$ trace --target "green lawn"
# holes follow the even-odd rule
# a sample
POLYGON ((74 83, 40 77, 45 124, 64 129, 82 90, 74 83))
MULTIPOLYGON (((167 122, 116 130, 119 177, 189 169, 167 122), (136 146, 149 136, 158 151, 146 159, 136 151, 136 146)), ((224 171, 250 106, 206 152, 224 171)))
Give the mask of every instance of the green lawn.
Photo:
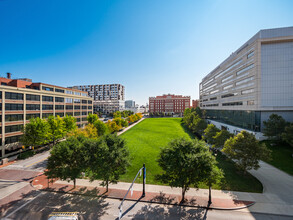
MULTIPOLYGON (((127 173, 121 177, 120 181, 132 182, 137 172, 145 162, 147 171, 147 184, 162 184, 155 180, 155 175, 159 174, 161 170, 156 161, 160 152, 160 148, 164 147, 172 140, 179 137, 194 138, 194 136, 181 122, 181 118, 148 118, 138 124, 120 136, 125 139, 127 147, 128 147, 131 155, 131 165, 128 169, 127 173)), ((226 160, 224 156, 218 154, 217 159, 219 166, 225 172, 225 178, 221 184, 213 186, 216 189, 220 189, 253 192, 262 192, 262 185, 258 180, 249 174, 243 175, 236 170, 233 162, 226 160)), ((142 178, 135 182, 142 183, 142 178)), ((203 183, 200 188, 207 188, 203 183)))
POLYGON ((292 156, 293 152, 293 148, 287 145, 280 143, 272 146, 271 143, 273 142, 269 141, 263 141, 266 145, 272 152, 272 160, 270 161, 265 161, 268 163, 278 168, 291 175, 293 175, 293 158, 292 156))

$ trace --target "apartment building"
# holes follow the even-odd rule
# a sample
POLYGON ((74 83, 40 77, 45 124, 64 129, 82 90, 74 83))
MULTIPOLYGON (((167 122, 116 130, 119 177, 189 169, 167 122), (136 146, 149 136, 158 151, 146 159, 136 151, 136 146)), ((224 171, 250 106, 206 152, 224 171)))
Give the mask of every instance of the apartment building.
POLYGON ((152 113, 178 114, 181 115, 183 114, 185 109, 190 107, 190 96, 186 96, 170 94, 159 96, 153 97, 149 97, 149 112, 152 113))
POLYGON ((107 114, 112 113, 116 111, 123 111, 125 107, 125 88, 123 85, 119 84, 104 84, 102 85, 85 85, 73 86, 72 88, 87 92, 88 92, 88 95, 94 99, 94 112, 100 112, 104 114, 107 114))
POLYGON ((233 53, 217 67, 205 77, 203 78, 199 88, 200 96, 200 107, 206 110, 207 120, 220 128, 229 130, 231 132, 236 134, 242 130, 246 130, 255 134, 257 138, 262 139, 263 123, 273 113, 280 115, 286 120, 292 122, 293 120, 293 27, 271 29, 261 30, 237 50, 233 53))
POLYGON ((195 108, 200 107, 199 104, 199 100, 198 99, 196 100, 192 100, 192 106, 190 107, 195 108))
POLYGON ((73 115, 77 120, 77 125, 80 127, 87 123, 87 116, 89 113, 93 113, 93 98, 88 97, 87 93, 74 89, 70 89, 43 83, 35 83, 30 79, 11 79, 9 73, 7 78, 0 78, 0 110, 1 114, 0 121, 1 128, 0 130, 1 134, 0 135, 1 142, 0 159, 17 153, 19 150, 21 145, 19 141, 22 135, 21 131, 24 125, 30 121, 28 120, 34 117, 46 118, 51 115, 63 117, 65 115, 73 115))

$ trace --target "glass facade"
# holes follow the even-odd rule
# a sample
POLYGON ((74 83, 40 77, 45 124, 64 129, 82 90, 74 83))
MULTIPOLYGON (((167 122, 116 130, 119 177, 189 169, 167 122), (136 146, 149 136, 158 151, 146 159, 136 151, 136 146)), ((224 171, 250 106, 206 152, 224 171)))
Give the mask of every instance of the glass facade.
POLYGON ((259 132, 261 127, 261 113, 258 111, 251 111, 231 110, 206 110, 206 119, 208 119, 220 122, 234 126, 257 132, 259 132))

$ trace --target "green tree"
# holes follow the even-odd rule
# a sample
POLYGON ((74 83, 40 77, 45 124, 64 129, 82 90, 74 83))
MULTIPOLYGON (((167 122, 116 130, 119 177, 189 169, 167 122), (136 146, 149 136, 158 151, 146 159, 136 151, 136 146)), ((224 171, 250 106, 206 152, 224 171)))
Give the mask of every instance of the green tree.
MULTIPOLYGON (((114 134, 115 135, 109 134, 103 136, 102 141, 105 143, 98 143, 100 149, 96 155, 93 159, 90 164, 95 165, 97 173, 96 177, 103 179, 101 185, 106 187, 106 192, 108 189, 109 183, 114 183, 115 185, 118 181, 120 176, 126 173, 127 168, 129 165, 129 152, 125 145, 125 141, 121 138, 114 134), (95 163, 95 158, 97 160, 95 163)), ((95 178, 95 174, 94 176, 91 178, 95 178)))
POLYGON ((208 173, 204 182, 209 186, 209 202, 207 203, 211 204, 212 202, 211 193, 212 185, 215 184, 219 184, 223 178, 224 176, 223 171, 216 166, 216 162, 214 159, 211 163, 213 164, 211 172, 208 173))
POLYGON ((98 119, 95 123, 94 121, 94 126, 97 130, 98 136, 102 136, 107 133, 108 129, 105 123, 99 120, 98 119))
POLYGON ((190 114, 191 113, 191 109, 190 108, 186 108, 184 111, 184 116, 186 116, 190 114))
POLYGON ((218 132, 217 132, 215 136, 213 137, 214 139, 214 143, 213 147, 219 148, 221 149, 223 148, 226 141, 227 140, 231 137, 233 137, 233 134, 232 134, 226 130, 222 130, 218 132))
POLYGON ((23 135, 21 139, 21 142, 26 146, 31 146, 36 147, 42 145, 43 145, 49 142, 49 130, 50 128, 46 120, 38 118, 31 118, 29 123, 25 125, 23 131, 23 135))
POLYGON ((115 111, 117 112, 113 113, 113 118, 121 118, 121 112, 119 111, 115 111))
POLYGON ((224 147, 222 150, 230 159, 235 160, 237 165, 240 170, 245 171, 252 169, 257 169, 260 167, 259 164, 259 160, 268 160, 270 157, 270 150, 264 145, 266 144, 260 144, 256 139, 254 135, 249 133, 245 131, 242 131, 233 138, 232 137, 225 142, 224 147))
POLYGON ((289 144, 289 145, 293 147, 293 123, 290 124, 290 125, 286 127, 284 132, 282 134, 282 140, 289 144))
POLYGON ((195 110, 196 114, 201 118, 203 117, 203 111, 198 107, 196 107, 195 110))
POLYGON ((89 113, 87 117, 87 119, 88 123, 93 124, 98 120, 99 120, 99 118, 97 114, 93 114, 89 113))
POLYGON ((68 133, 72 131, 77 127, 76 122, 76 118, 72 116, 67 115, 63 118, 64 124, 64 125, 66 133, 68 133))
POLYGON ((74 183, 74 189, 76 186, 76 179, 80 176, 82 171, 85 169, 84 156, 84 148, 82 143, 78 139, 74 137, 70 137, 65 141, 61 142, 53 147, 48 158, 47 169, 44 174, 49 178, 59 178, 62 180, 66 180, 71 179, 74 183))
POLYGON ((272 114, 267 121, 263 121, 264 126, 265 126, 263 130, 264 135, 268 137, 273 140, 277 140, 277 141, 281 140, 281 135, 284 131, 285 127, 289 124, 283 119, 283 117, 276 114, 272 114))
POLYGON ((206 180, 210 175, 216 162, 214 156, 210 153, 208 148, 204 142, 195 140, 189 140, 182 138, 176 139, 170 142, 167 147, 162 149, 159 155, 158 164, 163 170, 162 174, 158 175, 156 178, 163 183, 168 184, 172 187, 182 187, 182 198, 181 203, 183 203, 186 192, 192 184, 197 188, 199 183, 206 180))
POLYGON ((204 134, 203 139, 209 143, 209 144, 214 145, 215 143, 214 135, 215 137, 217 133, 218 132, 220 131, 215 125, 211 124, 210 123, 204 131, 204 134))
POLYGON ((49 130, 49 134, 50 140, 52 140, 53 141, 53 145, 55 145, 57 141, 65 136, 66 132, 65 124, 61 117, 58 115, 57 117, 51 116, 49 116, 47 121, 50 128, 49 130))
POLYGON ((197 134, 203 135, 204 131, 207 127, 207 124, 205 120, 199 117, 201 116, 197 115, 193 118, 193 120, 189 127, 190 127, 190 129, 195 133, 199 133, 197 134))

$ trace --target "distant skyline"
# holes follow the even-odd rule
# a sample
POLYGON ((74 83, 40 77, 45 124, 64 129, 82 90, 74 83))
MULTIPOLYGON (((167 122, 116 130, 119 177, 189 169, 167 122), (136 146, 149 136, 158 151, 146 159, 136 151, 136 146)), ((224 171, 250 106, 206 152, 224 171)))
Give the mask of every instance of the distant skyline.
POLYGON ((55 0, 46 1, 28 0, 24 1, 16 0, 0 0, 0 77, 6 77, 6 72, 12 72, 12 78, 30 78, 35 82, 42 82, 66 87, 76 85, 120 83, 125 86, 126 100, 133 100, 140 105, 147 103, 149 97, 170 93, 180 95, 189 96, 193 99, 197 99, 199 95, 199 84, 204 76, 211 71, 261 29, 266 29, 293 26, 293 1, 277 0, 211 0, 197 1, 192 0, 178 1, 169 0, 155 1, 116 0, 106 1, 90 0, 86 1, 68 0, 59 1, 55 0))

